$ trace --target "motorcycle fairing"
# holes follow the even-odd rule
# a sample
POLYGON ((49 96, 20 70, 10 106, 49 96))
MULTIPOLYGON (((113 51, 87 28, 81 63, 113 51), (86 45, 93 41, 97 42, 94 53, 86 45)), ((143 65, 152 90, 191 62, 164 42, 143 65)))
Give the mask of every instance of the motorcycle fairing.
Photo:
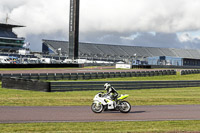
POLYGON ((122 95, 118 98, 116 99, 118 100, 122 100, 128 97, 130 95, 124 94, 126 95, 122 95))

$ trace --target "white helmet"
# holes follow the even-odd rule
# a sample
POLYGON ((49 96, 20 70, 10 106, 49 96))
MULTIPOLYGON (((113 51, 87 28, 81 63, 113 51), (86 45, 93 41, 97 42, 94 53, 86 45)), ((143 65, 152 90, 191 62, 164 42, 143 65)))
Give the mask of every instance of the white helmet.
POLYGON ((110 88, 112 86, 108 83, 105 83, 104 86, 105 91, 106 90, 110 88))

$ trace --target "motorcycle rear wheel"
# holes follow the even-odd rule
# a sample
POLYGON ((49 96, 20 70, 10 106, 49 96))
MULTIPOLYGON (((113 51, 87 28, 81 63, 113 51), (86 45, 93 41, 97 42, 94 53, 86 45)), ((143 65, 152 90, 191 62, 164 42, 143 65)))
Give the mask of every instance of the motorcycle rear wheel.
POLYGON ((101 104, 100 103, 98 107, 96 103, 92 103, 91 108, 91 110, 95 113, 101 113, 103 110, 103 105, 101 104))
POLYGON ((125 101, 121 101, 120 104, 120 105, 119 109, 121 113, 129 113, 131 109, 131 106, 129 102, 125 101))

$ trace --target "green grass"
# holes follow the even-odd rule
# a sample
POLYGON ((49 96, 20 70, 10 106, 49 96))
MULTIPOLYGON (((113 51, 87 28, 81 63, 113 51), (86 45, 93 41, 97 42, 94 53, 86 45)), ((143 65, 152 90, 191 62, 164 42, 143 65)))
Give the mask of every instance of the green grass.
MULTIPOLYGON (((16 90, 6 89, 0 88, 0 106, 71 106, 86 105, 90 105, 94 96, 98 91, 86 91, 76 92, 78 91, 70 92, 57 92, 53 93, 39 92, 30 91, 16 90)), ((191 87, 189 88, 177 88, 161 89, 139 90, 129 90, 119 91, 119 93, 124 94, 131 94, 127 101, 130 101, 132 105, 160 105, 193 104, 200 104, 200 87, 196 87, 196 88, 191 87)), ((200 78, 200 74, 197 74, 193 75, 187 75, 183 76, 177 75, 166 76, 146 77, 138 77, 115 79, 103 79, 99 81, 115 81, 119 80, 123 81, 150 80, 199 80, 200 78)), ((103 85, 102 87, 102 92, 103 90, 103 85)), ((94 80, 90 80, 88 81, 92 81, 94 80)), ((1 87, 1 82, 0 85, 1 87)))
MULTIPOLYGON (((104 122, 82 123, 38 123, 16 124, 0 124, 0 132, 4 133, 11 132, 25 133, 40 132, 48 132, 59 133, 64 132, 68 133, 72 132, 97 133, 102 133, 106 132, 113 133, 147 133, 145 132, 156 133, 189 132, 200 132, 200 121, 155 121, 151 122, 104 122)), ((38 92, 31 91, 15 90, 0 88, 0 106, 78 106, 91 105, 93 97, 99 91, 85 91, 77 92, 79 91, 69 92, 58 92, 54 93, 38 92)), ((130 94, 130 96, 127 100, 134 106, 139 105, 183 105, 200 104, 200 87, 192 87, 188 88, 172 88, 166 89, 134 90, 127 90, 119 91, 119 93, 124 94, 130 94)), ((188 75, 182 76, 178 75, 168 76, 146 77, 137 77, 117 79, 103 79, 99 81, 122 81, 155 80, 200 80, 200 74, 195 75, 188 75)))
MULTIPOLYGON (((0 106, 80 106, 91 105, 94 96, 98 91, 82 91, 62 92, 57 92, 53 93, 41 92, 30 91, 18 90, 6 89, 0 88, 0 106)), ((130 95, 127 100, 133 105, 171 105, 200 104, 200 87, 193 87, 189 88, 178 88, 160 89, 128 90, 123 90, 117 91, 121 94, 128 94, 130 95)), ((103 88, 102 86, 102 90, 103 92, 103 88)))
POLYGON ((79 133, 77 132, 84 133, 148 133, 163 133, 163 132, 167 133, 190 132, 200 132, 200 121, 155 121, 153 122, 103 122, 83 123, 38 123, 18 124, 0 124, 0 129, 1 133, 10 133, 14 132, 23 133, 32 133, 30 132, 39 133, 47 133, 51 132, 56 133, 79 133))

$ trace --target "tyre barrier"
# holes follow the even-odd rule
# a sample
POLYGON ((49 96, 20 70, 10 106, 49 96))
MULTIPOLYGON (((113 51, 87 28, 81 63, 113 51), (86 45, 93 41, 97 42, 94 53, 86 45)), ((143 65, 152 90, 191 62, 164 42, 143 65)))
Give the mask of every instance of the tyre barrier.
POLYGON ((29 90, 37 91, 50 92, 57 92, 76 91, 81 91, 100 90, 104 90, 103 86, 105 83, 109 83, 118 90, 132 90, 147 89, 151 89, 170 88, 175 88, 194 87, 200 87, 200 80, 192 81, 102 81, 80 82, 76 81, 70 82, 43 82, 38 80, 34 80, 15 78, 3 78, 2 83, 2 88, 14 89, 29 90))
POLYGON ((47 92, 51 92, 50 82, 44 82, 37 80, 24 79, 20 78, 3 78, 2 81, 2 88, 14 89, 27 90, 38 91, 47 92))
POLYGON ((113 78, 133 77, 140 77, 153 76, 170 75, 176 75, 176 71, 174 70, 161 70, 159 71, 146 71, 128 72, 103 72, 85 73, 29 73, 9 74, 0 74, 0 80, 2 80, 4 78, 8 78, 12 77, 28 79, 39 80, 81 80, 96 79, 113 78))
POLYGON ((194 74, 200 74, 200 70, 198 69, 194 69, 196 70, 181 70, 181 75, 185 75, 194 74))

